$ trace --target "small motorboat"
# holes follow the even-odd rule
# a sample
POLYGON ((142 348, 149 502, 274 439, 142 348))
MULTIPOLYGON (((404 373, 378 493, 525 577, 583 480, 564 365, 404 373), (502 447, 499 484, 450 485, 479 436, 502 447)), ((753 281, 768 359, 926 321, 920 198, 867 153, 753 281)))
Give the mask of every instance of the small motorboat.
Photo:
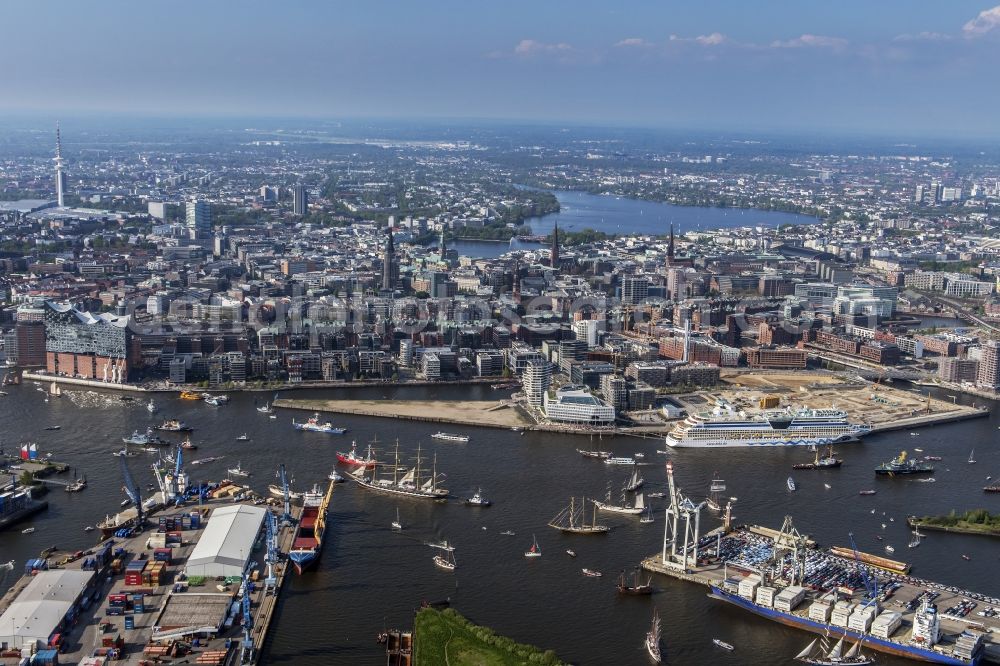
POLYGON ((713 643, 717 646, 728 651, 732 651, 735 649, 733 645, 727 643, 719 639, 713 638, 713 643))
POLYGON ((337 469, 333 469, 328 475, 328 480, 332 481, 335 483, 340 483, 345 481, 346 479, 335 470, 337 469))
POLYGON ((797 490, 796 484, 793 478, 789 476, 786 481, 786 485, 789 491, 793 492, 797 490))
POLYGON ((859 495, 874 495, 878 492, 877 491, 873 489, 870 489, 866 490, 861 490, 859 491, 859 495))
POLYGON ((890 554, 894 553, 895 552, 895 548, 891 545, 886 545, 885 547, 885 551, 890 554))
POLYGON ((44 429, 47 431, 57 431, 61 429, 61 425, 50 425, 52 426, 48 426, 44 429))
POLYGON ((29 527, 22 530, 22 534, 30 534, 34 532, 35 532, 36 527, 29 527))
POLYGON ((582 571, 583 575, 590 577, 600 577, 603 575, 601 572, 593 570, 587 568, 583 568, 582 571))
POLYGON ((92 526, 89 525, 84 527, 84 531, 87 532, 93 531, 95 528, 92 526))
POLYGON ((506 530, 499 533, 502 535, 505 536, 515 536, 515 532, 510 530, 506 530))
POLYGON ((571 549, 567 549, 566 552, 570 557, 576 557, 576 555, 575 551, 571 549))
POLYGON ((249 437, 247 433, 245 433, 241 435, 237 437, 236 436, 236 441, 249 441, 249 437))
POLYGON ((244 470, 241 466, 241 462, 238 461, 238 463, 236 467, 226 470, 232 475, 240 477, 247 477, 251 474, 248 470, 244 470))
POLYGON ((830 484, 826 483, 824 483, 824 488, 828 490, 832 488, 832 487, 830 484))
POLYGON ((961 556, 964 560, 969 561, 971 561, 971 557, 970 556, 966 554, 962 554, 961 556))

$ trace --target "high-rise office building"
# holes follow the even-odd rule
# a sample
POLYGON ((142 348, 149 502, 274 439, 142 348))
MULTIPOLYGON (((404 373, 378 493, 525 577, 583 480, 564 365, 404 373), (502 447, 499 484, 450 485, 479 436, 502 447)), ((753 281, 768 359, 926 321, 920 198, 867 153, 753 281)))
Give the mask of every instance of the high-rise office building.
POLYGON ((293 214, 298 215, 305 215, 308 207, 308 195, 306 187, 302 184, 294 185, 293 192, 293 214))
POLYGON ((981 350, 981 356, 977 373, 976 383, 979 388, 983 388, 996 391, 1000 386, 1000 343, 991 339, 983 344, 981 350))
POLYGON ((525 366, 522 378, 522 384, 527 402, 530 406, 538 408, 542 406, 545 393, 551 384, 552 374, 552 367, 550 362, 546 360, 531 360, 525 366))
POLYGON ((203 239, 211 236, 212 226, 211 209, 207 202, 196 200, 190 200, 186 206, 186 224, 190 238, 195 239, 203 239))

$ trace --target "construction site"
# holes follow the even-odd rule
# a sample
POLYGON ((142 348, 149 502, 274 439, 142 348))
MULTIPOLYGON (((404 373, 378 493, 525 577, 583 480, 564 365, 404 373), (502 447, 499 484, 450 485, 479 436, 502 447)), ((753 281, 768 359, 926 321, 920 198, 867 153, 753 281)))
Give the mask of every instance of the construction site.
POLYGON ((731 371, 722 375, 723 384, 717 389, 673 396, 672 400, 689 412, 709 409, 720 398, 737 407, 750 411, 761 409, 779 409, 787 407, 834 408, 844 409, 852 422, 871 424, 873 432, 912 428, 985 416, 989 413, 984 407, 961 405, 954 401, 940 400, 913 390, 906 390, 878 381, 871 381, 825 372, 743 372, 731 371))

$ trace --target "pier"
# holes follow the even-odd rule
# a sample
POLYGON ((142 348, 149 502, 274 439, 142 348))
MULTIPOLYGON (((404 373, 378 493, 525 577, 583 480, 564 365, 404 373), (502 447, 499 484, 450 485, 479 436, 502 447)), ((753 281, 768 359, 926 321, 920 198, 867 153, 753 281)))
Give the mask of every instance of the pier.
MULTIPOLYGON (((184 578, 181 573, 212 520, 210 511, 235 504, 229 495, 198 504, 190 502, 178 507, 168 507, 151 516, 150 526, 130 537, 105 539, 87 551, 67 553, 56 550, 46 558, 48 571, 94 573, 77 607, 78 616, 60 634, 60 663, 75 663, 93 655, 116 655, 119 664, 154 663, 170 657, 183 657, 187 662, 220 666, 246 666, 260 663, 283 583, 293 568, 283 559, 274 567, 275 585, 269 590, 261 575, 250 594, 254 651, 252 660, 241 660, 243 636, 240 613, 234 610, 241 583, 235 580, 184 578), (162 577, 140 582, 129 580, 126 564, 144 560, 152 564, 154 552, 149 540, 157 534, 157 523, 161 518, 178 521, 194 512, 202 517, 198 528, 180 531, 181 543, 174 545, 162 577), (154 637, 154 627, 178 619, 203 629, 181 637, 154 637), (112 608, 111 597, 128 597, 127 606, 112 608), (106 543, 115 555, 101 554, 106 543)), ((279 525, 277 535, 278 550, 283 556, 290 549, 303 507, 292 504, 292 524, 279 525)), ((4 613, 35 577, 27 571, 0 600, 0 614, 4 613)), ((255 547, 248 566, 265 572, 264 553, 255 547)), ((0 654, 0 664, 18 664, 20 651, 9 650, 0 654)), ((267 510, 280 514, 281 508, 264 505, 267 510)))
MULTIPOLYGON (((805 574, 798 583, 807 589, 806 597, 789 612, 804 619, 810 603, 827 591, 821 583, 832 578, 839 580, 840 598, 861 602, 864 592, 860 565, 855 561, 809 545, 804 538, 763 528, 745 526, 726 533, 721 528, 699 538, 696 558, 690 547, 686 565, 672 557, 665 542, 664 552, 653 554, 641 562, 641 567, 647 571, 711 588, 724 589, 728 583, 765 572, 774 575, 773 585, 786 579, 795 568, 787 558, 797 547, 803 560, 805 574), (777 565, 762 559, 761 552, 781 551, 784 557, 777 565), (848 589, 856 589, 851 596, 845 594, 848 589), (822 571, 822 575, 808 573, 822 571)), ((977 593, 865 565, 867 575, 877 577, 880 585, 892 584, 894 589, 881 605, 884 610, 899 612, 903 622, 891 635, 892 642, 908 646, 913 624, 915 600, 925 592, 938 593, 934 602, 938 607, 944 646, 950 647, 955 636, 967 630, 984 633, 983 659, 1000 664, 1000 613, 991 617, 975 614, 990 607, 1000 609, 1000 601, 977 593), (975 609, 962 617, 961 611, 947 612, 966 601, 976 603, 975 609)), ((814 627, 792 625, 806 631, 823 631, 814 627)), ((878 561, 880 557, 868 555, 865 560, 878 561)), ((876 645, 866 643, 867 648, 883 649, 876 645)), ((835 634, 839 627, 831 626, 830 631, 835 634)), ((769 616, 772 621, 790 622, 769 616)), ((747 621, 755 621, 748 612, 747 621)))

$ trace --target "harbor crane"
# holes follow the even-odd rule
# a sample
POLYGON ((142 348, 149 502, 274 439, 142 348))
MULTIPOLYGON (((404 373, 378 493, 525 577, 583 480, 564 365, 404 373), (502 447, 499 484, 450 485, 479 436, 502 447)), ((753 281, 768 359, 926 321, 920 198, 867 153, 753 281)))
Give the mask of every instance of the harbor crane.
POLYGON ((282 524, 291 524, 293 521, 291 514, 290 493, 289 485, 286 472, 285 465, 282 463, 279 468, 278 475, 280 479, 283 495, 283 505, 282 524))
POLYGON ((861 574, 866 588, 866 605, 877 603, 878 585, 877 580, 873 580, 869 575, 866 567, 863 563, 852 532, 848 534, 857 567, 861 574))
POLYGON ((265 590, 271 593, 274 593, 277 584, 275 572, 275 567, 278 561, 279 554, 278 547, 276 517, 270 509, 267 511, 265 524, 266 528, 266 554, 265 561, 267 568, 267 572, 265 580, 265 590))
POLYGON ((251 584, 249 574, 245 571, 241 585, 242 626, 243 638, 241 642, 241 651, 240 664, 253 664, 256 652, 252 635, 253 621, 250 598, 251 584))
POLYGON ((668 481, 669 503, 666 512, 663 547, 661 560, 664 564, 677 565, 686 571, 689 565, 689 557, 694 566, 697 566, 700 537, 700 514, 707 502, 696 504, 686 497, 682 495, 674 480, 672 461, 667 461, 666 468, 668 481), (683 537, 679 535, 680 519, 684 520, 683 537), (683 542, 679 550, 679 540, 683 542))
POLYGON ((144 521, 142 500, 138 486, 136 485, 127 465, 125 456, 120 456, 120 463, 122 475, 125 484, 124 488, 127 495, 136 507, 137 512, 136 527, 141 531, 144 521))

